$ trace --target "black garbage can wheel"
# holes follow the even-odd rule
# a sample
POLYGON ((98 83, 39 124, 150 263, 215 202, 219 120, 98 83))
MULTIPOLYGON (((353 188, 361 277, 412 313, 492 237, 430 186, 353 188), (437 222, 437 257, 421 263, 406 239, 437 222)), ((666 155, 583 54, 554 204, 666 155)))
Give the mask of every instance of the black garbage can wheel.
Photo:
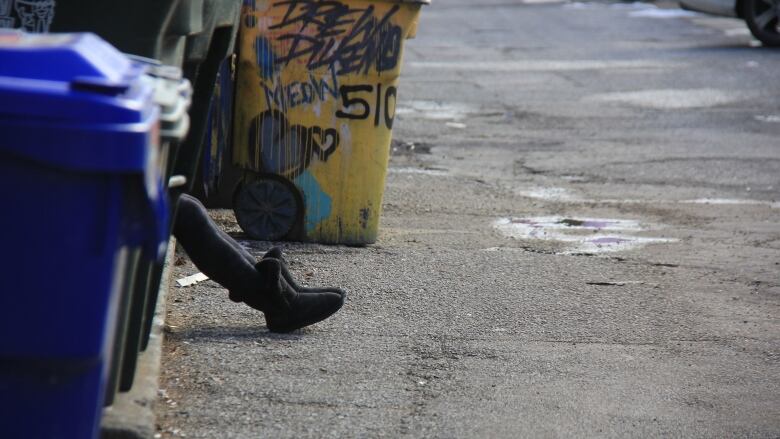
POLYGON ((253 239, 271 241, 283 239, 294 229, 302 214, 302 198, 293 184, 282 177, 274 176, 264 176, 241 185, 236 192, 233 205, 236 218, 240 227, 253 239))

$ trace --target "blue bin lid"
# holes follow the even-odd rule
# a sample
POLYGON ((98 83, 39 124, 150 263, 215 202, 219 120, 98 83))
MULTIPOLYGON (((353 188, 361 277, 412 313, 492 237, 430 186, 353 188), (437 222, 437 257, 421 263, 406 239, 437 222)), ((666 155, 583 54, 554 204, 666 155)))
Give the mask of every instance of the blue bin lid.
POLYGON ((149 144, 157 144, 158 110, 153 100, 153 85, 144 75, 145 67, 132 61, 108 43, 93 34, 28 34, 17 31, 0 31, 0 150, 55 166, 73 170, 115 172, 143 171, 148 164, 149 144))
POLYGON ((29 160, 40 165, 72 172, 106 173, 142 176, 146 198, 146 225, 126 238, 135 243, 143 243, 151 256, 161 257, 168 238, 167 200, 162 182, 159 143, 159 109, 154 100, 154 81, 145 75, 145 65, 133 61, 96 35, 88 33, 62 34, 29 34, 17 31, 0 31, 0 160, 7 155, 29 160))

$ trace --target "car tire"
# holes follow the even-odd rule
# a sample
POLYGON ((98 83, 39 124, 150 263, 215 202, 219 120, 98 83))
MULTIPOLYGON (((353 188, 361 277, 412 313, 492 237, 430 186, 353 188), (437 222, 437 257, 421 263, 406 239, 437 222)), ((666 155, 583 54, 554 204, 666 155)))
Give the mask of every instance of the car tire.
POLYGON ((742 16, 754 37, 761 41, 766 46, 771 46, 776 47, 780 46, 780 0, 744 0, 741 2, 742 10, 742 16))

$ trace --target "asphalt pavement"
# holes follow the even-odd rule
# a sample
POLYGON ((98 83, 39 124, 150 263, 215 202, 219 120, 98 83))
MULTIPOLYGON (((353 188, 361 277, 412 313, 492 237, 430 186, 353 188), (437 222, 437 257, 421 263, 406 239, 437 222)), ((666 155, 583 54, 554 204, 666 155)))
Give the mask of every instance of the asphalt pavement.
MULTIPOLYGON (((457 437, 462 438, 569 437, 779 437, 780 428, 780 51, 759 47, 740 21, 686 13, 669 4, 442 0, 424 8, 417 38, 407 42, 397 106, 393 146, 378 243, 364 247, 282 243, 296 277, 308 285, 339 285, 350 292, 344 308, 332 318, 287 336, 268 333, 261 313, 228 300, 226 291, 211 281, 170 291, 156 426, 160 437, 219 438, 457 437)), ((230 212, 214 210, 212 215, 258 257, 273 244, 244 239, 230 212)), ((172 276, 179 278, 198 272, 181 253, 172 276)))

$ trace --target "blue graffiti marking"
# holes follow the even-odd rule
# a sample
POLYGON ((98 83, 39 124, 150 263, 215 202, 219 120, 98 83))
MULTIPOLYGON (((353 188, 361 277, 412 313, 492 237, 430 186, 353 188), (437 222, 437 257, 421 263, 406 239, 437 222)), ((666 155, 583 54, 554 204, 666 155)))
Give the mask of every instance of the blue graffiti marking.
POLYGON ((257 63, 260 73, 263 78, 268 79, 272 77, 276 69, 277 58, 269 41, 259 36, 255 41, 255 48, 257 63))
POLYGON ((332 207, 332 199, 329 195, 322 191, 321 187, 315 178, 308 170, 293 180, 296 186, 300 188, 304 195, 305 201, 305 227, 307 233, 312 233, 320 223, 331 215, 332 207))

